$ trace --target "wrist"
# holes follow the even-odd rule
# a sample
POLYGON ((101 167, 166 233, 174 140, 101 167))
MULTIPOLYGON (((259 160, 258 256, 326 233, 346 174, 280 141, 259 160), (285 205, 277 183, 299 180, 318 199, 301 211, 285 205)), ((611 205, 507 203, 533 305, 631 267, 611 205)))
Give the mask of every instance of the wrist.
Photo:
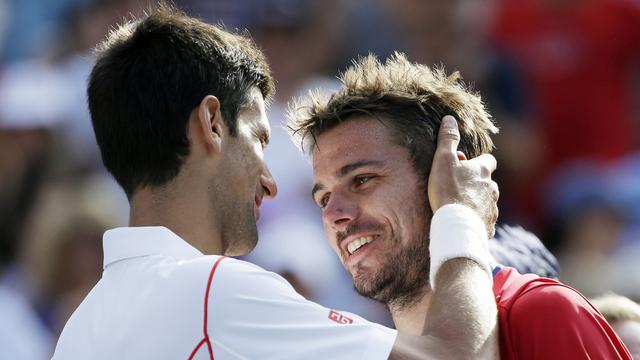
POLYGON ((435 277, 438 270, 447 260, 458 258, 466 258, 475 261, 487 274, 491 278, 491 269, 490 264, 491 258, 489 254, 487 233, 486 226, 477 214, 469 207, 458 204, 447 204, 440 207, 435 213, 431 221, 430 240, 430 256, 431 260, 430 271, 430 282, 432 289, 435 289, 435 277))

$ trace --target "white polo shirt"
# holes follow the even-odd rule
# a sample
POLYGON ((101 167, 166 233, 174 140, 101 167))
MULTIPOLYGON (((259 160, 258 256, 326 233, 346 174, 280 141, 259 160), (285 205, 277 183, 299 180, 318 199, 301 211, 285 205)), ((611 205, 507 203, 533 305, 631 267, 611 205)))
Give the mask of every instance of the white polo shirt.
POLYGON ((331 310, 304 299, 280 276, 247 262, 219 256, 205 256, 167 228, 161 227, 114 228, 104 233, 104 275, 68 321, 58 342, 53 360, 75 359, 239 359, 388 359, 397 331, 367 321, 353 314, 331 310))

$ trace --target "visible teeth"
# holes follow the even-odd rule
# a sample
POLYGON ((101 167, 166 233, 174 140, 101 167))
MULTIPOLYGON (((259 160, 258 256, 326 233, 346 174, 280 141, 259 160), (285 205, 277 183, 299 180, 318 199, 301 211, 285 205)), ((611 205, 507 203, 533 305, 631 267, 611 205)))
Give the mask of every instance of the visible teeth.
POLYGON ((349 243, 347 247, 349 254, 352 254, 361 247, 365 244, 369 243, 374 240, 372 236, 366 236, 357 239, 349 243))

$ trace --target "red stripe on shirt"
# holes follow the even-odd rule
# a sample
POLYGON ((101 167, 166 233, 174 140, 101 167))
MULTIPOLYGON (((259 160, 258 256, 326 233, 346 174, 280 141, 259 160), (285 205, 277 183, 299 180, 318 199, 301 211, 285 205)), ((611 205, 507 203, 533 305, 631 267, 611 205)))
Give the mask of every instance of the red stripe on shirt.
POLYGON ((205 296, 204 301, 204 322, 203 331, 204 337, 197 345, 192 352, 188 359, 191 360, 195 355, 199 349, 203 344, 206 344, 210 359, 214 360, 213 352, 207 329, 208 325, 208 311, 209 295, 214 274, 219 264, 225 257, 221 256, 214 264, 211 269, 207 284, 205 296))

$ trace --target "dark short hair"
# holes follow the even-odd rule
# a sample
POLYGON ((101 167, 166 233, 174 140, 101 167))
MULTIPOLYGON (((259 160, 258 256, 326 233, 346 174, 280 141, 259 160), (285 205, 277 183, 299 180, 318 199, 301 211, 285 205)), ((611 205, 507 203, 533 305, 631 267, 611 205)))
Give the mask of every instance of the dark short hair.
POLYGON ((308 97, 299 99, 290 106, 288 127, 294 139, 303 151, 312 151, 317 137, 355 115, 367 115, 381 120, 392 130, 393 140, 409 150, 415 171, 425 179, 430 170, 436 144, 436 139, 441 119, 446 115, 453 115, 458 121, 461 137, 459 149, 471 158, 491 151, 494 146, 490 134, 498 132, 479 96, 464 86, 457 72, 447 76, 442 68, 433 68, 409 62, 403 54, 397 52, 383 64, 372 55, 356 60, 341 76, 342 87, 327 97, 320 93, 313 93, 308 97))
POLYGON ((560 267, 558 262, 554 255, 550 252, 536 235, 518 226, 502 225, 496 228, 495 238, 489 241, 489 249, 492 256, 499 264, 515 268, 522 274, 531 273, 544 277, 558 279, 560 272, 560 267))
POLYGON ((89 78, 88 101, 94 130, 104 164, 130 198, 134 191, 141 186, 161 186, 177 176, 189 149, 187 126, 190 115, 206 95, 214 95, 220 100, 222 117, 232 136, 237 133, 237 118, 242 106, 249 102, 250 89, 258 87, 266 101, 273 91, 273 81, 265 57, 248 37, 225 31, 218 27, 190 17, 170 6, 160 5, 141 19, 129 21, 111 32, 108 38, 96 48, 97 60, 89 78))

